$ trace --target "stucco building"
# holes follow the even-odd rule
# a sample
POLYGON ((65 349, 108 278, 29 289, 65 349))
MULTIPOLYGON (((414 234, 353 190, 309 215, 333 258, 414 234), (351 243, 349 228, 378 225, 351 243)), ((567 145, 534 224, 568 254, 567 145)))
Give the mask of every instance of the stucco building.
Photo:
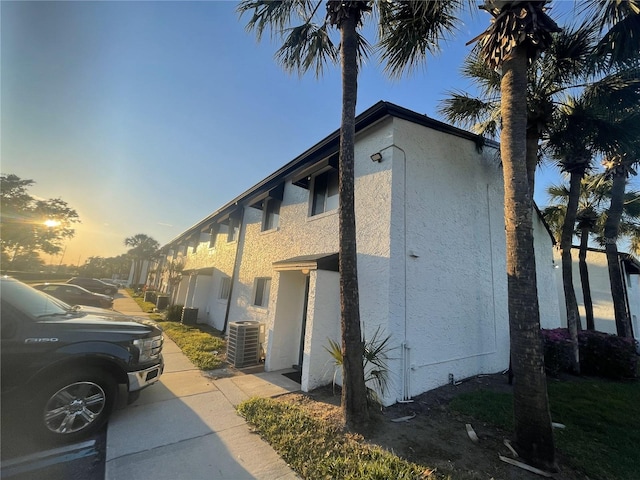
MULTIPOLYGON (((586 261, 589 278, 593 309, 595 330, 611 334, 617 334, 606 253, 603 249, 589 248, 586 254, 586 261)), ((618 258, 620 263, 626 308, 630 318, 635 339, 640 341, 640 263, 629 254, 620 252, 618 258)), ((579 268, 579 247, 572 247, 572 273, 575 292, 582 323, 582 328, 586 328, 586 315, 579 268)), ((564 292, 562 280, 562 267, 556 269, 559 302, 562 307, 560 311, 562 325, 566 325, 566 313, 564 292)), ((561 265, 561 253, 557 248, 554 252, 556 265, 561 265)))
MULTIPOLYGON (((455 379, 507 369, 509 361, 509 345, 502 171, 496 144, 469 133, 392 104, 381 101, 356 117, 355 200, 361 321, 367 339, 377 330, 391 337, 389 359, 391 387, 384 397, 385 405, 406 399, 455 379)), ((340 340, 338 252, 337 175, 339 134, 337 130, 305 152, 165 245, 163 264, 180 263, 183 277, 173 289, 173 303, 198 309, 197 320, 225 331, 232 322, 254 320, 265 326, 264 356, 265 370, 300 368, 302 389, 306 391, 333 381, 334 367, 326 348, 329 339, 340 340)), ((552 238, 537 215, 534 219, 541 320, 544 327, 559 327, 558 299, 553 265, 552 238)), ((167 274, 159 287, 169 289, 167 274)))

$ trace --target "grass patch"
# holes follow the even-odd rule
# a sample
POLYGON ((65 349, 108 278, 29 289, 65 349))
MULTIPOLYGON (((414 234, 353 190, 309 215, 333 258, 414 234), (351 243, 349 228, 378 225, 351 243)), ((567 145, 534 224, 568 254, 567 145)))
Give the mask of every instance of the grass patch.
POLYGON ((226 348, 226 344, 221 333, 207 325, 200 325, 188 326, 180 323, 167 321, 158 321, 165 334, 173 340, 192 363, 202 370, 212 370, 221 367, 224 363, 224 352, 226 348))
POLYGON ((334 478, 360 480, 416 479, 433 480, 437 478, 431 469, 404 460, 379 447, 363 443, 358 436, 345 434, 339 429, 327 422, 313 417, 297 406, 270 399, 254 398, 240 404, 237 408, 240 413, 299 475, 306 479, 334 478))
MULTIPOLYGON (((549 380, 548 390, 553 421, 563 423, 567 428, 555 430, 556 447, 566 458, 573 468, 583 471, 588 477, 604 480, 619 480, 636 478, 640 461, 640 411, 637 407, 637 402, 640 397, 640 382, 619 383, 611 381, 591 379, 564 382, 549 380)), ((511 394, 501 394, 485 391, 460 395, 451 402, 450 407, 459 412, 506 429, 513 429, 511 394)))

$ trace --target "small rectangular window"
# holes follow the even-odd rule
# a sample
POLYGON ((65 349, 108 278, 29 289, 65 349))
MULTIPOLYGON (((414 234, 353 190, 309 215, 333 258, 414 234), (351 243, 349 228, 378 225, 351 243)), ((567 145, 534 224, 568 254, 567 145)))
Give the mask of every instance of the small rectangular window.
POLYGON ((217 237, 218 229, 214 227, 212 227, 209 234, 209 248, 211 249, 215 248, 215 245, 217 237))
POLYGON ((255 289, 254 304, 255 306, 266 307, 268 306, 269 299, 269 295, 271 279, 269 278, 255 278, 255 289))
POLYGON ((316 176, 313 181, 313 189, 311 214, 316 215, 330 211, 338 208, 338 188, 339 184, 338 173, 337 169, 333 169, 316 176))
POLYGON ((280 208, 280 201, 276 199, 269 199, 264 201, 263 206, 263 216, 262 231, 265 231, 277 228, 279 224, 280 208))
POLYGON ((229 220, 227 240, 227 242, 232 242, 237 240, 239 229, 239 223, 238 219, 231 217, 229 220))
POLYGON ((230 277, 223 277, 221 280, 219 295, 219 299, 223 299, 226 300, 229 298, 231 285, 231 281, 230 277))

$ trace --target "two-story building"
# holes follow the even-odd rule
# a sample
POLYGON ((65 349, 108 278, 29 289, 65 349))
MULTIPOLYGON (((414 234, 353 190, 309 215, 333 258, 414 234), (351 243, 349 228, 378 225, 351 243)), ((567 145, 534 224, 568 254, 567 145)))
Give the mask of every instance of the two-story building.
MULTIPOLYGON (((390 337, 389 361, 391 388, 384 398, 385 405, 406 399, 456 379, 507 369, 509 362, 509 344, 502 171, 497 144, 388 102, 379 102, 356 117, 355 200, 361 321, 366 339, 378 331, 390 337)), ((327 349, 329 339, 340 341, 338 250, 338 160, 339 134, 337 130, 268 177, 200 221, 163 247, 165 265, 180 263, 183 277, 173 292, 172 303, 197 309, 197 320, 224 331, 238 321, 256 321, 265 326, 264 365, 267 371, 296 368, 301 369, 301 387, 304 392, 333 381, 334 365, 327 349)), ((559 312, 553 264, 552 238, 537 215, 534 220, 541 321, 544 327, 559 327, 559 312)), ((166 275, 160 288, 170 288, 166 275)))

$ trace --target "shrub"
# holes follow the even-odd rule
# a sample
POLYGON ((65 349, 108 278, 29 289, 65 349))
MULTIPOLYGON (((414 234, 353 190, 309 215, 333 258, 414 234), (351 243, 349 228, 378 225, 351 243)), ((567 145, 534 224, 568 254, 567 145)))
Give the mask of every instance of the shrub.
POLYGON ((553 376, 557 376, 561 372, 572 372, 572 353, 571 342, 568 329, 559 328, 550 330, 542 330, 544 350, 544 356, 545 366, 547 373, 553 376))
MULTIPOLYGON (((580 356, 581 373, 614 379, 631 378, 637 377, 638 357, 634 339, 625 338, 594 331, 581 331, 578 336, 580 356)), ((561 372, 571 372, 571 358, 572 352, 569 334, 567 329, 542 330, 544 345, 545 365, 547 372, 551 375, 556 375, 561 372)))
POLYGON ((584 331, 579 334, 581 368, 585 373, 614 379, 633 378, 637 377, 637 368, 638 356, 636 352, 634 339, 621 337, 593 331, 584 331))
POLYGON ((167 308, 166 315, 166 320, 169 321, 176 322, 180 322, 182 317, 182 315, 183 305, 171 305, 167 308))

